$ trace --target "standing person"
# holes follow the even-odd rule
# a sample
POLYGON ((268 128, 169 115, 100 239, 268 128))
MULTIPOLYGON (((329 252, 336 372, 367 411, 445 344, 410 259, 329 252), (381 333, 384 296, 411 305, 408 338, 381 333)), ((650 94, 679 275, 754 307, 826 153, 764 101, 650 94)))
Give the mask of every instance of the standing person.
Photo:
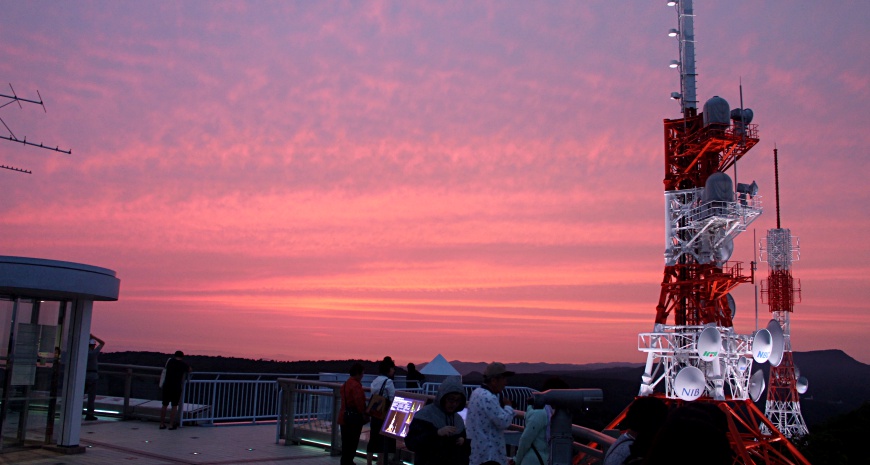
POLYGON ((167 407, 171 402, 172 405, 169 426, 169 430, 174 430, 179 426, 176 422, 176 416, 182 393, 184 383, 186 375, 192 371, 192 367, 183 361, 184 355, 180 350, 175 352, 174 356, 166 362, 166 374, 162 390, 162 404, 160 424, 159 429, 166 429, 165 419, 167 407))
POLYGON ((425 381, 425 375, 418 371, 413 363, 407 363, 407 374, 406 379, 408 388, 422 388, 425 381), (413 381, 416 385, 411 384, 413 381))
MULTIPOLYGON (((377 464, 384 465, 387 463, 385 457, 390 453, 395 453, 395 449, 396 443, 395 439, 385 437, 379 433, 385 420, 372 417, 371 421, 369 441, 367 445, 367 465, 371 465, 374 453, 378 454, 377 464)), ((395 387, 392 379, 395 373, 395 364, 391 357, 387 356, 379 363, 379 376, 374 379, 369 387, 372 395, 379 393, 387 399, 388 407, 395 396, 395 387)))
POLYGON ((90 421, 99 420, 94 414, 96 390, 99 379, 99 355, 105 344, 103 340, 92 334, 90 334, 89 346, 87 358, 87 362, 85 386, 85 391, 88 395, 87 404, 87 410, 85 420, 90 421))
MULTIPOLYGON (((549 463, 549 449, 550 433, 549 426, 553 413, 553 409, 549 404, 540 409, 535 409, 530 401, 525 417, 525 427, 518 444, 515 460, 517 465, 545 465, 549 463)), ((560 378, 554 377, 545 381, 541 392, 545 392, 551 389, 568 389, 571 387, 560 378)))
POLYGON ((367 420, 364 414, 366 407, 365 395, 361 384, 364 368, 361 363, 355 362, 349 370, 349 379, 341 386, 341 403, 342 409, 337 421, 341 428, 341 456, 340 465, 353 465, 362 429, 367 420))
POLYGON ((660 428, 666 420, 668 415, 667 405, 660 398, 650 396, 638 398, 630 405, 625 417, 620 423, 619 427, 624 431, 605 453, 603 465, 621 465, 629 463, 638 462, 644 458, 660 428))
POLYGON ((483 377, 484 382, 482 386, 474 390, 469 401, 466 425, 468 437, 471 442, 470 465, 507 465, 509 462, 506 456, 506 447, 504 435, 504 430, 510 425, 515 413, 509 399, 500 398, 499 394, 503 391, 507 384, 507 378, 515 374, 507 370, 504 364, 497 362, 492 362, 486 367, 483 377))
POLYGON ((465 390, 458 380, 448 377, 439 387, 435 402, 424 407, 416 413, 410 425, 405 443, 409 450, 414 451, 414 465, 468 465, 468 451, 464 421, 458 412, 465 408, 466 400, 465 390))

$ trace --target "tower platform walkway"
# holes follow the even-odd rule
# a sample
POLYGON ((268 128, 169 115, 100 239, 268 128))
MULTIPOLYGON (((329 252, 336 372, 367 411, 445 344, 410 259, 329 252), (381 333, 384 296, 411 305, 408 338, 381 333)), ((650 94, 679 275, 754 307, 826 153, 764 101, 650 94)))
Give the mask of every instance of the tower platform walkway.
MULTIPOLYGON (((253 425, 187 426, 174 430, 159 430, 157 422, 136 420, 118 421, 113 419, 87 422, 82 423, 80 444, 84 449, 84 453, 66 454, 52 448, 42 449, 26 449, 0 454, 0 464, 44 465, 115 465, 123 463, 142 465, 222 465, 251 463, 261 465, 318 465, 339 464, 340 457, 331 457, 325 447, 302 445, 286 446, 275 441, 275 423, 253 425)), ((365 458, 357 458, 357 463, 364 463, 365 458)))

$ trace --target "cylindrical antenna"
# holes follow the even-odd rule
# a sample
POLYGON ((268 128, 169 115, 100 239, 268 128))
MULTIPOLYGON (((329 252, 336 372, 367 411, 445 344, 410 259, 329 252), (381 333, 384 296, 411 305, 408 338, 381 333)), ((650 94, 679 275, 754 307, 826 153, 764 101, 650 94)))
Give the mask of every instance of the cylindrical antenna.
POLYGON ((776 219, 777 229, 781 229, 780 216, 779 188, 778 173, 778 151, 775 145, 774 152, 775 178, 775 184, 776 206, 776 219))
MULTIPOLYGON (((740 113, 741 137, 741 146, 745 147, 746 129, 744 118, 744 105, 743 100, 742 81, 742 77, 740 77, 739 82, 740 113)), ((734 168, 734 179, 733 185, 736 191, 738 183, 738 177, 737 166, 739 157, 735 157, 733 162, 734 168)))
POLYGON ((680 48, 680 65, 681 105, 684 116, 692 116, 697 114, 698 103, 696 91, 695 46, 693 20, 694 16, 692 0, 681 0, 678 4, 680 48))
POLYGON ((754 273, 757 268, 757 255, 758 251, 757 247, 756 231, 753 227, 753 260, 751 264, 751 268, 753 272, 753 281, 755 305, 755 331, 759 330, 758 329, 758 284, 755 278, 754 273))

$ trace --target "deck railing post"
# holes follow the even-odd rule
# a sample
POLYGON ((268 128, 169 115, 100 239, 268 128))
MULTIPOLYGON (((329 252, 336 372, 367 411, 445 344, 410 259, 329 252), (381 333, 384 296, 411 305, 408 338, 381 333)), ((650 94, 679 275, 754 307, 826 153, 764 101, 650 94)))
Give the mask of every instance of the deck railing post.
POLYGON ((333 399, 331 413, 331 433, 330 456, 336 456, 341 455, 341 448, 339 430, 339 426, 337 422, 339 410, 340 410, 340 387, 332 387, 333 394, 332 397, 333 399))
POLYGON ((184 426, 185 414, 184 415, 185 396, 187 392, 186 388, 189 380, 185 379, 182 384, 182 390, 178 407, 177 417, 178 421, 178 426, 180 427, 184 426))
POLYGON ((130 412, 130 401, 132 390, 132 385, 133 371, 132 367, 128 367, 125 371, 124 403, 122 413, 122 418, 127 420, 130 412))
POLYGON ((218 410, 217 400, 218 396, 217 392, 218 386, 217 380, 221 377, 218 375, 211 387, 211 394, 210 399, 211 407, 211 417, 215 419, 218 415, 218 410))
POLYGON ((297 393, 297 384, 293 382, 280 384, 282 392, 282 402, 281 415, 283 423, 281 425, 285 446, 298 444, 298 440, 294 436, 294 427, 296 415, 297 393))
POLYGON ((256 423, 259 405, 260 385, 258 379, 254 384, 253 408, 253 419, 252 423, 256 423))
POLYGON ((284 387, 278 382, 277 411, 277 416, 276 420, 278 424, 276 432, 275 444, 279 444, 286 431, 286 412, 284 411, 285 399, 284 387))

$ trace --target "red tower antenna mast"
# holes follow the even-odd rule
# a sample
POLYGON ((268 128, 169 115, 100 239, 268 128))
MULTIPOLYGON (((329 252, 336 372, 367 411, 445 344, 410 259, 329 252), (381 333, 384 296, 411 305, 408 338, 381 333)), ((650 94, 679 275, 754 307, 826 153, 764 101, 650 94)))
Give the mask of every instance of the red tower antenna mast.
MULTIPOLYGON (((754 281, 754 275, 744 275, 741 262, 730 262, 736 236, 762 213, 757 184, 735 184, 725 172, 759 142, 756 125, 752 124, 752 111, 744 108, 731 109, 725 99, 715 96, 706 101, 702 112, 698 112, 695 83, 693 12, 692 0, 668 1, 676 8, 679 24, 669 35, 679 38, 680 60, 671 61, 671 67, 680 70, 680 92, 673 92, 670 97, 680 100, 683 118, 664 120, 665 268, 652 332, 638 334, 638 349, 648 354, 638 396, 658 396, 670 404, 704 402, 713 404, 726 414, 734 464, 808 464, 806 460, 755 405, 765 387, 762 371, 752 372, 753 362, 762 363, 782 355, 783 345, 776 346, 779 325, 774 322, 750 335, 738 334, 734 328, 735 303, 729 292, 740 284, 754 281)), ((624 412, 609 425, 613 429, 624 417, 624 412)))
POLYGON ((780 326, 783 336, 784 347, 781 362, 776 366, 771 366, 765 413, 772 424, 786 437, 795 438, 808 434, 808 429, 802 416, 798 394, 805 393, 807 386, 806 378, 800 377, 794 362, 790 339, 790 317, 794 309, 794 304, 801 301, 800 280, 792 278, 791 269, 792 263, 800 258, 799 238, 792 236, 790 230, 781 228, 779 196, 778 151, 774 147, 775 188, 776 194, 776 229, 768 230, 766 251, 763 244, 759 245, 762 259, 767 261, 769 268, 768 280, 762 280, 761 291, 762 302, 767 303, 773 318, 780 326))

